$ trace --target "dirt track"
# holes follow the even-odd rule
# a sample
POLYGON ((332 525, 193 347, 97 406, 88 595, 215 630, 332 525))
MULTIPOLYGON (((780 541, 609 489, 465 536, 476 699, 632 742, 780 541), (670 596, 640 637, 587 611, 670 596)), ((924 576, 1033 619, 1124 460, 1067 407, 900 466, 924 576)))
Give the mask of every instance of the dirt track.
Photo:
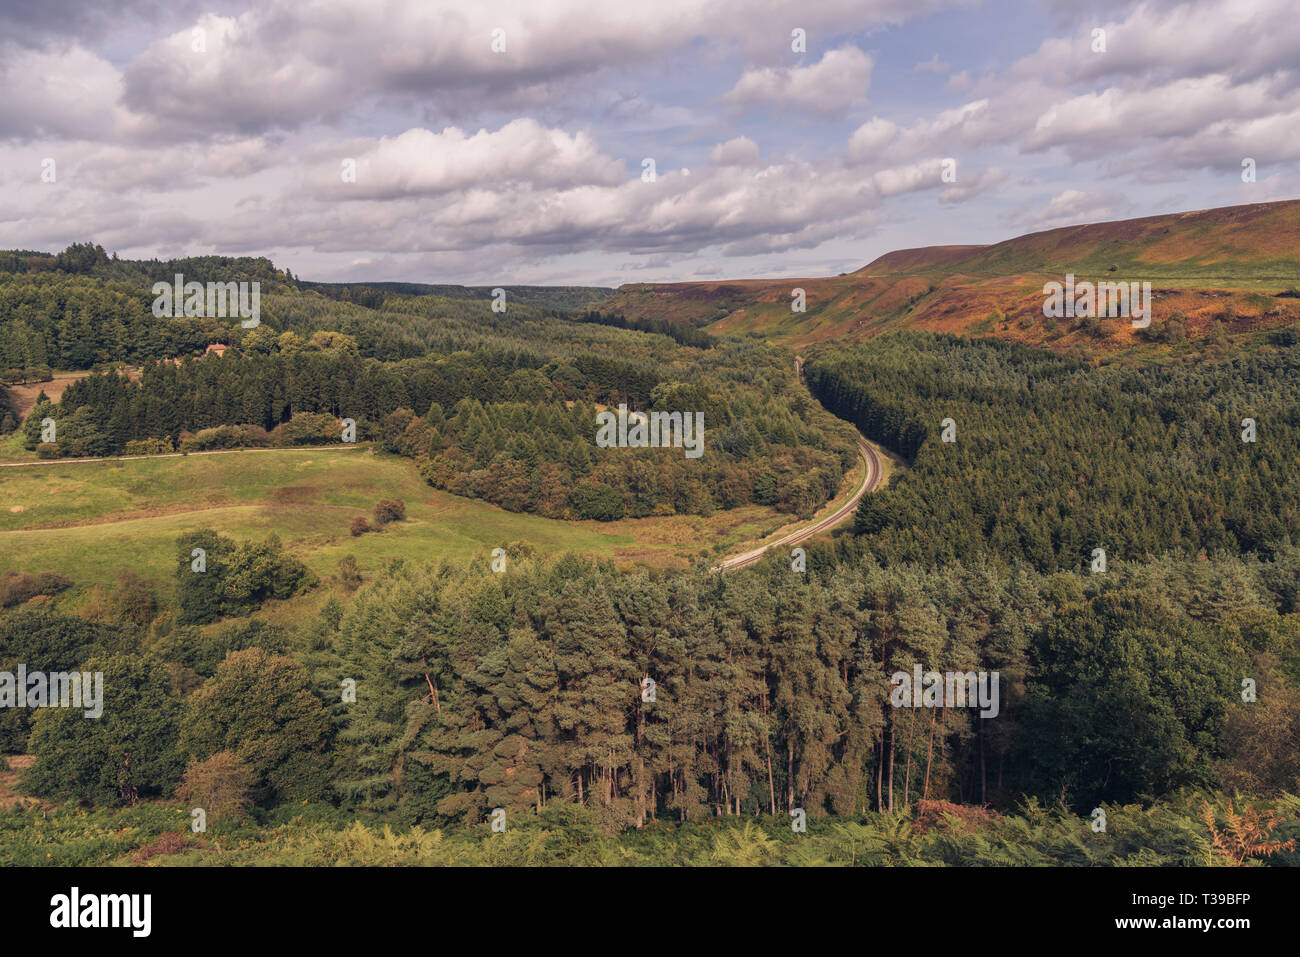
MULTIPOLYGON (((711 570, 716 571, 727 571, 757 562, 770 549, 785 546, 794 546, 838 525, 851 515, 864 495, 879 488, 885 474, 879 453, 859 433, 858 446, 865 470, 863 482, 848 501, 828 515, 789 533, 776 540, 723 560, 711 570)), ((804 381, 802 356, 796 356, 796 373, 801 385, 804 381)))
POLYGON ((883 477, 883 469, 878 453, 859 437, 859 449, 866 471, 862 484, 848 501, 830 514, 767 544, 722 561, 714 570, 726 571, 745 566, 757 561, 770 549, 785 546, 794 546, 838 525, 851 515, 864 495, 877 489, 883 477))

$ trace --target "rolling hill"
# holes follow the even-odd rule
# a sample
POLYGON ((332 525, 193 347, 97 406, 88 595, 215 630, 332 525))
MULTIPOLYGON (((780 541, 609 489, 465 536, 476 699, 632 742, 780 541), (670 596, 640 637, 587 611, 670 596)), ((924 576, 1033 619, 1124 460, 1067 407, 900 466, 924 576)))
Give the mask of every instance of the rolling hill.
POLYGON ((1226 333, 1248 333, 1290 324, 1300 319, 1300 200, 1229 207, 1059 228, 1025 235, 991 245, 947 245, 893 251, 851 273, 834 277, 624 285, 599 308, 634 318, 682 320, 720 334, 756 332, 798 348, 828 341, 859 340, 899 326, 995 337, 1065 348, 1076 344, 1103 350, 1135 345, 1135 332, 1127 321, 1046 320, 1043 315, 1043 284, 1072 272, 1079 280, 1151 282, 1154 326, 1172 333, 1165 341, 1226 333), (806 290, 806 312, 792 312, 791 297, 795 287, 806 290))

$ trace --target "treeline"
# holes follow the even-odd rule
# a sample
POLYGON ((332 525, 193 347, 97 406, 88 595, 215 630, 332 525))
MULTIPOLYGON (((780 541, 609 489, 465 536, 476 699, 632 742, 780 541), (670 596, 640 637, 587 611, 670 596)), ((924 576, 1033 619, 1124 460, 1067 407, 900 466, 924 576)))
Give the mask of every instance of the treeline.
MULTIPOLYGON (((655 515, 700 514, 752 504, 768 505, 789 513, 809 514, 836 493, 850 457, 847 447, 826 449, 800 447, 782 441, 793 434, 779 418, 757 419, 757 425, 733 421, 711 430, 707 423, 704 455, 688 460, 681 449, 600 449, 591 442, 596 407, 581 401, 570 408, 517 402, 484 404, 464 399, 448 417, 436 405, 422 418, 403 409, 382 421, 377 431, 386 447, 415 457, 422 476, 434 486, 457 494, 484 499, 511 511, 535 512, 545 517, 610 520, 655 515)), ((657 390, 647 409, 700 408, 677 401, 688 388, 657 390)), ((725 401, 704 405, 727 413, 725 401)))
POLYGON ((932 799, 1013 809, 1027 797, 1086 814, 1101 803, 1151 803, 1190 787, 1235 790, 1267 797, 1295 791, 1300 773, 1300 622, 1294 600, 1300 553, 1290 549, 1273 562, 1228 558, 1119 563, 1103 574, 1040 576, 1024 567, 1002 571, 980 562, 934 569, 866 564, 795 573, 784 558, 732 576, 624 574, 571 557, 537 563, 516 550, 506 572, 396 563, 346 603, 327 602, 317 619, 290 634, 255 621, 205 635, 160 616, 148 629, 22 610, 0 621, 3 661, 38 661, 104 672, 113 727, 54 709, 35 713, 27 746, 38 757, 26 780, 39 794, 117 804, 172 793, 185 771, 228 751, 264 807, 296 795, 425 825, 482 821, 493 807, 524 815, 567 804, 595 808, 608 828, 805 809, 811 818, 900 812, 932 799), (909 709, 890 703, 892 673, 925 670, 999 672, 1000 701, 995 717, 955 705, 909 709), (1245 675, 1258 697, 1241 694, 1245 675))
POLYGON ((122 260, 115 253, 110 257, 101 245, 87 243, 74 243, 58 254, 17 250, 0 250, 0 272, 26 274, 55 272, 123 281, 152 283, 158 281, 171 281, 176 273, 182 273, 187 281, 209 282, 258 281, 271 287, 293 281, 288 271, 277 270, 269 259, 262 257, 197 256, 168 260, 122 260))
POLYGON ((1022 570, 1002 574, 982 564, 939 569, 848 567, 808 580, 777 559, 758 574, 699 579, 617 575, 573 561, 476 580, 461 573, 408 569, 361 593, 339 627, 340 675, 364 670, 373 694, 349 715, 347 738, 361 743, 349 789, 381 808, 392 801, 413 814, 463 815, 473 821, 495 806, 535 809, 555 800, 597 804, 629 824, 660 814, 675 817, 806 808, 812 815, 891 810, 926 797, 1009 806, 1027 794, 1089 810, 1099 801, 1153 800, 1181 787, 1225 784, 1294 789, 1300 758, 1287 736, 1296 730, 1297 619, 1278 614, 1288 599, 1265 584, 1292 576, 1300 566, 1291 552, 1283 565, 1165 562, 1114 569, 1106 576, 1039 578, 1022 570), (1002 703, 996 719, 961 708, 898 709, 889 704, 889 676, 919 664, 929 671, 1000 671, 1002 703), (1270 687, 1271 715, 1244 707, 1239 692, 1243 673, 1270 687), (398 623, 414 613, 420 626, 399 638, 398 623), (655 683, 654 703, 642 700, 647 676, 655 683))
POLYGON ((629 321, 621 314, 606 314, 596 310, 589 310, 578 316, 578 321, 664 335, 684 345, 705 349, 712 348, 717 341, 715 337, 695 327, 662 319, 637 318, 629 321))
MULTIPOLYGON (((627 340, 626 358, 592 353, 564 354, 549 361, 528 349, 493 343, 477 350, 386 363, 362 357, 352 337, 336 332, 316 332, 307 340, 292 331, 251 339, 220 358, 146 365, 137 379, 106 371, 69 384, 59 403, 39 402, 24 424, 25 445, 46 457, 112 455, 338 441, 342 419, 355 420, 358 439, 378 439, 386 449, 415 459, 423 476, 436 487, 549 517, 609 520, 673 513, 709 514, 715 509, 757 504, 808 515, 835 494, 855 457, 849 428, 797 393, 784 353, 744 342, 705 352, 684 348, 656 364, 641 335, 601 331, 627 340), (595 407, 625 404, 634 411, 705 413, 704 456, 687 460, 681 448, 597 448, 595 407), (42 443, 42 422, 54 418, 57 442, 42 443)), ((585 344, 584 326, 547 320, 542 324, 558 336, 575 329, 585 344)))
POLYGON ((19 422, 19 416, 16 408, 4 384, 0 381, 0 435, 7 435, 17 430, 19 422))
POLYGON ((315 291, 330 298, 376 309, 392 303, 404 303, 405 297, 427 296, 449 299, 465 299, 490 302, 495 298, 494 289, 504 290, 507 306, 521 305, 562 312, 573 311, 610 296, 614 289, 606 287, 551 286, 519 286, 515 285, 474 287, 450 284, 432 284, 400 282, 332 283, 298 280, 297 284, 301 289, 315 291))
POLYGON ((148 361, 191 355, 212 343, 242 345, 250 352, 270 352, 279 333, 294 332, 305 339, 320 331, 351 335, 363 356, 389 361, 479 347, 489 340, 518 336, 544 344, 547 338, 519 327, 519 322, 550 318, 563 325, 566 315, 609 292, 595 287, 506 287, 507 312, 492 312, 492 289, 398 283, 334 284, 300 282, 265 258, 204 256, 170 260, 121 260, 93 244, 74 244, 57 255, 20 250, 0 251, 0 370, 18 382, 28 369, 83 370, 115 363, 138 365, 148 361), (263 327, 244 329, 237 318, 154 318, 152 284, 172 280, 178 272, 189 282, 259 282, 263 327))
POLYGON ((1268 551, 1275 543, 1300 540, 1300 403, 1294 385, 1300 369, 1300 347, 1270 347, 1223 362, 1196 366, 1094 367, 1022 346, 919 332, 874 338, 869 345, 821 354, 805 366, 809 389, 832 411, 854 423, 868 436, 912 459, 909 468, 883 492, 864 498, 856 516, 857 548, 885 560, 933 563, 984 556, 999 560, 1025 559, 1044 571, 1087 566, 1098 547, 1112 559, 1178 551, 1183 553, 1268 551))
POLYGON ((152 300, 147 286, 115 280, 109 281, 77 274, 17 275, 0 272, 0 371, 16 381, 38 377, 24 372, 37 369, 81 370, 112 362, 139 363, 189 354, 225 337, 226 325, 219 320, 187 318, 154 318, 151 309, 152 300))

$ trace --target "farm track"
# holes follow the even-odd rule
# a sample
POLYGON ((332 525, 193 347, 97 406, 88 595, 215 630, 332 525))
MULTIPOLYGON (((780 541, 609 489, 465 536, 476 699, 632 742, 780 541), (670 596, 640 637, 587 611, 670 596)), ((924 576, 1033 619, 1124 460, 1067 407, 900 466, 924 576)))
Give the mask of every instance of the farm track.
POLYGON ((865 467, 865 474, 863 482, 850 499, 831 514, 793 531, 770 543, 724 560, 714 567, 716 571, 727 571, 746 566, 760 560, 767 551, 774 548, 797 545, 840 524, 853 513, 864 495, 879 488, 884 473, 879 454, 859 437, 859 451, 865 467))
MULTIPOLYGON (((884 477, 884 468, 879 454, 859 432, 857 438, 860 456, 864 464, 865 475, 862 483, 848 501, 823 518, 813 520, 811 524, 796 529, 776 540, 723 560, 711 571, 728 571, 758 562, 770 549, 797 545, 835 527, 852 515, 864 495, 879 489, 884 477)), ((796 373, 800 384, 804 384, 803 357, 796 356, 796 373)))

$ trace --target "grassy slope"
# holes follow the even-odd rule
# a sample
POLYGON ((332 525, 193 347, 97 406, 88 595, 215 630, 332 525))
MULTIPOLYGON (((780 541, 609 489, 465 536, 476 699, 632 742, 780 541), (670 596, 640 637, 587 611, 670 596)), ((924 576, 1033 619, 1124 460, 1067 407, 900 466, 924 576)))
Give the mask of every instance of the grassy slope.
POLYGON ((1177 310, 1189 316, 1189 334, 1204 335, 1231 302, 1239 318, 1227 324, 1228 331, 1241 334, 1300 320, 1300 300, 1274 297, 1300 282, 1300 201, 1286 201, 1069 227, 1032 234, 989 246, 941 246, 892 252, 851 274, 839 277, 626 285, 600 308, 633 317, 669 318, 705 326, 716 333, 758 333, 798 348, 821 342, 865 338, 891 328, 913 325, 938 331, 995 336, 1029 342, 1109 348, 1133 345, 1132 329, 1125 324, 1105 342, 1063 328, 1047 329, 1042 319, 1043 283, 1072 271, 1080 280, 1151 281, 1156 322, 1177 310), (806 290, 807 312, 791 313, 791 292, 796 286, 806 290))
POLYGON ((576 551, 622 561, 685 566, 707 545, 724 548, 761 535, 788 520, 771 509, 752 507, 710 517, 680 516, 612 522, 566 522, 507 512, 491 505, 437 491, 423 483, 410 460, 358 450, 313 448, 300 450, 247 451, 182 457, 41 465, 0 470, 0 570, 58 570, 76 582, 73 600, 92 584, 110 585, 120 567, 132 568, 170 595, 176 537, 185 530, 208 525, 233 538, 263 538, 273 532, 321 577, 332 575, 343 554, 355 554, 363 573, 374 573, 390 558, 468 560, 489 555, 492 548, 522 540, 542 552, 576 551), (354 515, 368 515, 376 500, 395 496, 407 501, 408 519, 379 532, 352 538, 347 527, 354 515))

